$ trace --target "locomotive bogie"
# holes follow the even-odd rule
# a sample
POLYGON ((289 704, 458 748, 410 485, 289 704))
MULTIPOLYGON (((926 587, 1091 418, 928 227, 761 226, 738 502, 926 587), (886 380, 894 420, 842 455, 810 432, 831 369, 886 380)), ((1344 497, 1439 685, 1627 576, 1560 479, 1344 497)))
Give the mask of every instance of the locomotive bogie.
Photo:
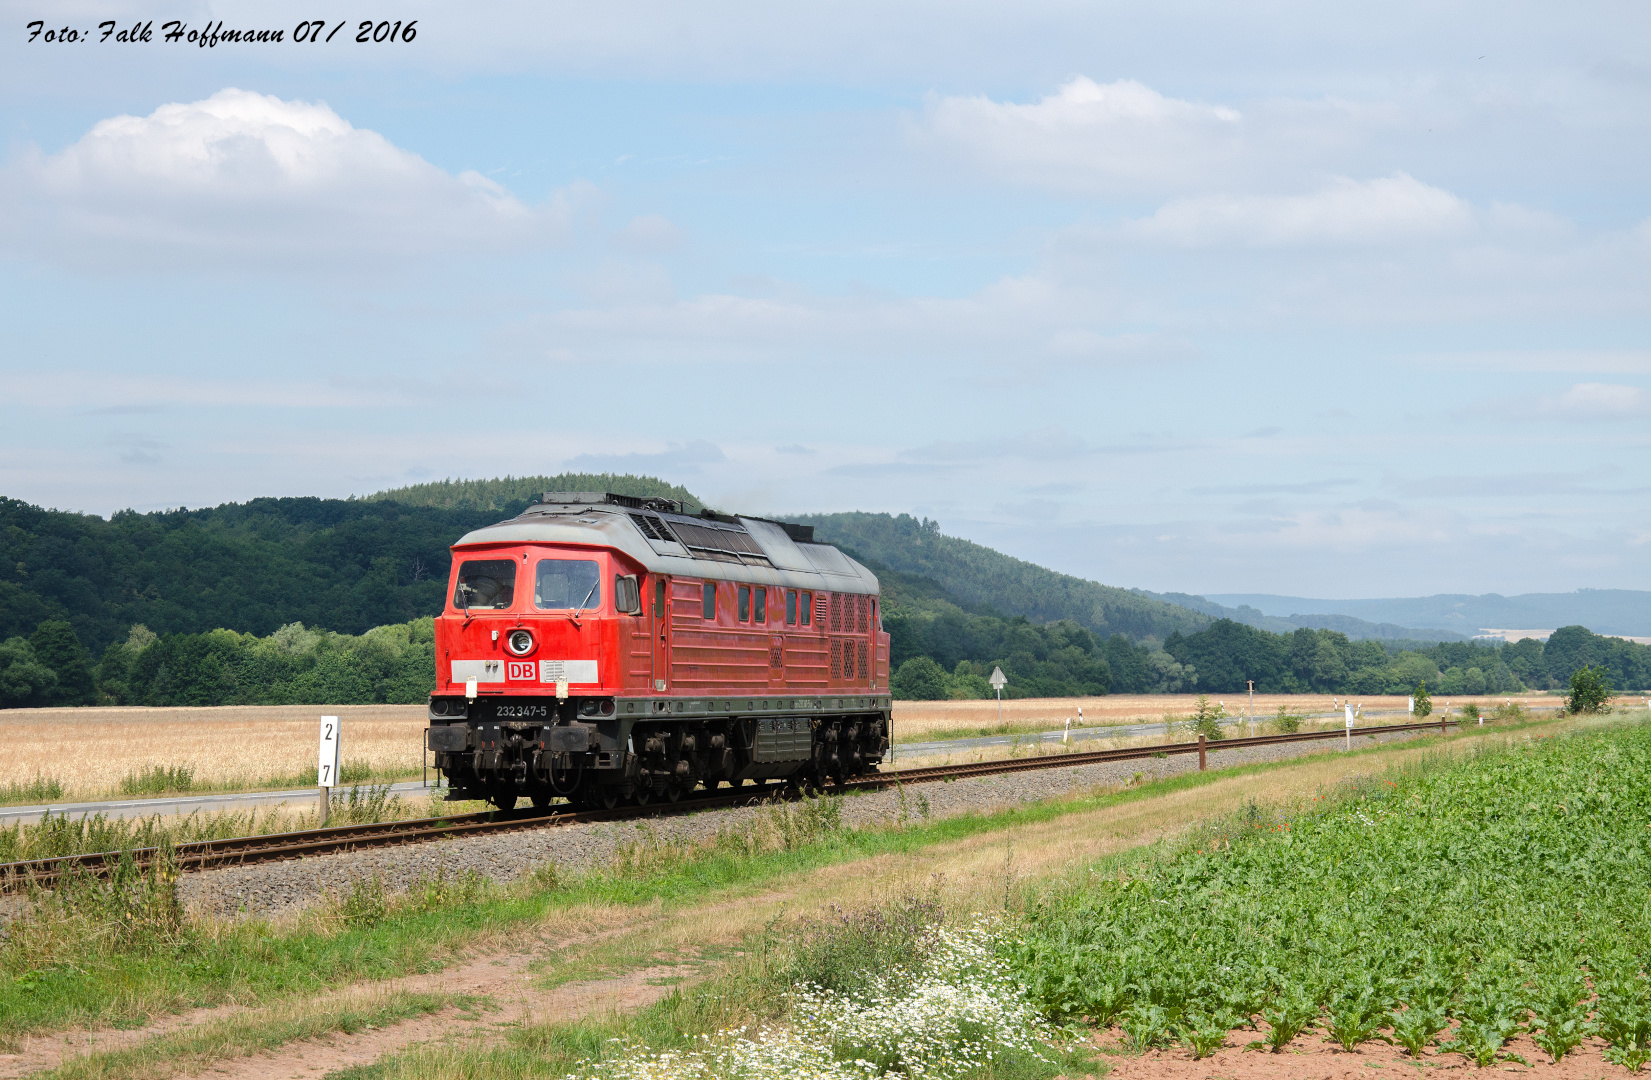
POLYGON ((698 787, 793 779, 814 784, 844 781, 876 771, 888 747, 890 699, 882 696, 844 699, 758 699, 748 703, 773 715, 736 714, 718 707, 745 703, 697 700, 617 702, 615 712, 634 705, 634 715, 600 716, 601 698, 565 703, 566 720, 554 714, 531 719, 504 718, 515 710, 510 702, 487 702, 491 709, 463 719, 433 716, 425 741, 455 800, 502 801, 527 796, 542 805, 554 797, 591 805, 624 800, 673 800, 698 787), (826 712, 825 705, 869 710, 855 713, 826 712), (808 707, 810 715, 787 711, 808 707), (585 712, 593 701, 599 709, 585 712))

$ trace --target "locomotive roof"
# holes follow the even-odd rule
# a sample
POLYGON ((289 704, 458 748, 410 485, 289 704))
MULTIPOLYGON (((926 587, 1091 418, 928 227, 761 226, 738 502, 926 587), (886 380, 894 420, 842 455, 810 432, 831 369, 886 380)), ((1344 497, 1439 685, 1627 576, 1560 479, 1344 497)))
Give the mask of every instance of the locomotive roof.
POLYGON ((812 540, 812 527, 764 519, 704 512, 696 516, 683 513, 679 502, 598 493, 547 493, 542 502, 528 506, 518 517, 466 533, 453 547, 457 549, 477 545, 531 543, 567 544, 615 548, 643 565, 648 572, 776 585, 843 593, 880 594, 880 586, 874 573, 832 545, 812 540))

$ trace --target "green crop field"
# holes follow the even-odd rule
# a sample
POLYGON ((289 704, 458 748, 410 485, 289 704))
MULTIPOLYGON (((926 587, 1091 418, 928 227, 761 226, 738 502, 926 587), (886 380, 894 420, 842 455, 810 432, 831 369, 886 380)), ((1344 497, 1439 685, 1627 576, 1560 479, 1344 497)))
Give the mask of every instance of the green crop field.
POLYGON ((1485 1065, 1506 1054, 1505 1042, 1521 1029, 1556 1060, 1590 1034, 1608 1041, 1607 1058, 1636 1069, 1651 1056, 1651 985, 1645 974, 1651 942, 1651 727, 1637 727, 1535 739, 1510 749, 1369 779, 1288 813, 1262 809, 1204 830, 1170 857, 1141 860, 1128 870, 1090 871, 1043 894, 1006 950, 1032 995, 1050 1014, 1118 1025, 1138 1048, 1180 1041, 1206 1054, 1236 1029, 1254 1025, 1258 1044, 1284 1046, 1296 1033, 1319 1026, 1348 1048, 1385 1033, 1414 1055, 1434 1042, 1485 1065))

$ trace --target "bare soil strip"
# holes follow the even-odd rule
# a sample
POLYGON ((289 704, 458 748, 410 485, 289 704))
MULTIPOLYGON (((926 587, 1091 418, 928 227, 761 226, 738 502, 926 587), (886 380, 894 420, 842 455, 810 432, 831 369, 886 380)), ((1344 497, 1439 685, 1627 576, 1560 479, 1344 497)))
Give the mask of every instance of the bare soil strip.
POLYGON ((1420 1059, 1412 1059, 1401 1049, 1379 1041, 1363 1042, 1350 1053, 1315 1031, 1298 1036, 1279 1053, 1244 1048, 1263 1037, 1251 1028, 1230 1032, 1226 1048, 1197 1061, 1186 1048, 1151 1050, 1138 1055, 1127 1049, 1117 1031, 1103 1033, 1095 1039, 1109 1065, 1106 1080, 1353 1080, 1383 1074, 1405 1076, 1452 1074, 1462 1076, 1509 1071, 1537 1080, 1594 1080, 1601 1077, 1628 1077, 1626 1069, 1605 1060, 1603 1040, 1589 1039, 1556 1064, 1524 1034, 1513 1039, 1504 1048, 1529 1062, 1529 1068, 1514 1060, 1501 1061, 1483 1071, 1459 1053, 1439 1053, 1431 1047, 1420 1059))

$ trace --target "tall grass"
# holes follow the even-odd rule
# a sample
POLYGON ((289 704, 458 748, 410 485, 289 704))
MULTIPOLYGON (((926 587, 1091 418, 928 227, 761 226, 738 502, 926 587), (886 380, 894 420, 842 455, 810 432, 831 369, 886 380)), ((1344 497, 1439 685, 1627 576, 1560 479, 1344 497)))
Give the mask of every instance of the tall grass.
MULTIPOLYGON (((273 833, 317 827, 319 815, 313 808, 297 814, 276 807, 269 810, 194 812, 181 816, 152 815, 128 818, 112 817, 103 813, 74 817, 49 813, 36 823, 0 827, 0 863, 93 853, 114 852, 273 833)), ((450 804, 441 802, 433 792, 427 799, 405 799, 390 792, 388 785, 357 785, 333 796, 329 825, 353 825, 428 816, 439 817, 481 808, 481 804, 450 804)))
POLYGON ((37 775, 30 779, 23 781, 10 781, 0 787, 0 805, 27 805, 62 800, 64 796, 64 786, 57 778, 37 775))
POLYGON ((172 793, 186 793, 192 790, 194 783, 194 768, 189 765, 148 765, 127 774, 120 783, 120 792, 125 795, 156 795, 172 793))

